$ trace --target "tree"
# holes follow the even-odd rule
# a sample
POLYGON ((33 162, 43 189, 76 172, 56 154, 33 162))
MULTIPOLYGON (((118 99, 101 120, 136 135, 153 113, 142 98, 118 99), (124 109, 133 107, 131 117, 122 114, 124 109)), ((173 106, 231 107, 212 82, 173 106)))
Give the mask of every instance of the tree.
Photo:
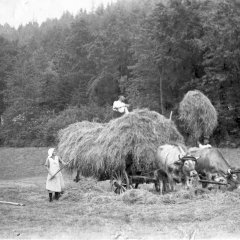
POLYGON ((16 59, 18 52, 17 44, 14 42, 12 43, 0 36, 0 114, 1 116, 6 107, 6 103, 4 100, 4 91, 6 88, 6 80, 8 76, 13 70, 16 59))
POLYGON ((202 18, 204 35, 202 39, 203 53, 203 63, 205 74, 202 78, 202 81, 194 83, 196 87, 208 95, 217 109, 219 114, 219 127, 217 130, 221 137, 229 140, 229 134, 237 135, 240 124, 240 101, 238 95, 238 90, 240 86, 239 80, 240 58, 240 47, 239 43, 240 25, 240 8, 235 6, 234 2, 230 1, 220 1, 216 2, 208 2, 202 9, 202 18))
POLYGON ((134 46, 136 63, 133 67, 134 70, 132 79, 131 90, 139 89, 138 94, 144 100, 141 102, 148 103, 150 107, 159 111, 163 114, 167 113, 173 109, 179 101, 187 88, 185 83, 188 83, 193 79, 202 77, 196 73, 201 66, 202 54, 199 44, 201 43, 202 31, 201 20, 198 12, 199 4, 194 2, 190 6, 187 2, 170 1, 169 5, 158 4, 152 13, 142 24, 142 30, 134 46), (146 100, 150 95, 150 100, 146 100))

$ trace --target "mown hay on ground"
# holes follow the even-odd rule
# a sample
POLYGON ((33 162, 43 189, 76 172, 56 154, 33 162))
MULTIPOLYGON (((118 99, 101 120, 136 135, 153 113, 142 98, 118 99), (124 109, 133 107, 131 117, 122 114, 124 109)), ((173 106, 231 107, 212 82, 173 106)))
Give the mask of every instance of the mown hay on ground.
POLYGON ((179 110, 179 118, 185 127, 185 131, 189 133, 195 140, 199 140, 200 136, 208 137, 212 134, 217 125, 217 112, 211 102, 204 94, 197 90, 193 90, 195 91, 190 91, 185 95, 183 99, 180 103, 179 110))
POLYGON ((133 167, 139 170, 151 170, 156 169, 155 153, 159 145, 167 143, 183 143, 184 139, 178 131, 174 123, 170 120, 161 115, 156 112, 144 109, 142 110, 136 110, 119 118, 111 120, 109 123, 104 124, 90 123, 92 124, 82 123, 74 124, 63 130, 59 133, 59 143, 58 147, 60 155, 65 161, 68 160, 74 159, 73 164, 69 167, 79 169, 81 174, 85 176, 99 176, 99 173, 105 172, 110 173, 114 170, 125 169, 126 167, 126 159, 129 154, 131 154, 133 167))

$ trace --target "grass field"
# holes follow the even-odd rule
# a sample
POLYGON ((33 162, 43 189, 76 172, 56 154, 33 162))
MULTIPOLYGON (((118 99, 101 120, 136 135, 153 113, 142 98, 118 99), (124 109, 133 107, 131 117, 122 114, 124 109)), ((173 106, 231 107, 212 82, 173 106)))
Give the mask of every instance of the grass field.
MULTIPOLYGON (((177 192, 160 196, 155 193, 152 185, 142 185, 140 190, 130 190, 122 195, 116 195, 110 191, 110 181, 98 182, 93 179, 83 179, 78 183, 73 182, 73 177, 64 173, 64 177, 66 184, 66 191, 59 201, 49 203, 45 185, 47 173, 43 165, 47 155, 47 148, 25 148, 19 149, 1 148, 0 153, 0 201, 22 202, 26 206, 17 206, 0 204, 0 239, 7 239, 122 239, 231 239, 240 239, 240 190, 231 191, 221 190, 214 190, 210 192, 199 188, 191 191, 181 190, 177 192)), ((223 154, 233 166, 240 167, 240 150, 222 149, 223 154)))

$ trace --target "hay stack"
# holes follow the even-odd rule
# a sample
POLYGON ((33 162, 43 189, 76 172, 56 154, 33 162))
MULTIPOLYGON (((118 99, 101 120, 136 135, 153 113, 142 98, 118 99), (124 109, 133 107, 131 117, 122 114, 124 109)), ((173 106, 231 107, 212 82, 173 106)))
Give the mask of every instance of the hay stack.
POLYGON ((81 173, 85 176, 91 176, 90 172, 95 172, 104 167, 98 166, 98 162, 94 161, 96 160, 95 155, 98 152, 96 151, 89 156, 89 151, 91 152, 95 145, 95 141, 98 136, 102 130, 104 126, 104 124, 85 121, 76 123, 69 125, 66 129, 60 130, 58 136, 59 140, 58 149, 59 154, 64 161, 68 161, 73 160, 69 165, 67 169, 71 171, 75 169, 81 169, 81 173))
POLYGON ((126 159, 129 153, 133 158, 133 166, 138 170, 145 170, 147 171, 156 169, 155 154, 158 146, 162 144, 174 142, 175 143, 183 143, 183 138, 176 128, 173 122, 156 112, 145 109, 143 110, 136 110, 119 118, 111 120, 110 122, 104 125, 100 124, 92 123, 88 125, 86 122, 71 125, 66 129, 62 130, 59 135, 59 149, 60 155, 65 161, 74 158, 74 161, 71 167, 78 168, 83 175, 87 176, 91 175, 95 176, 99 176, 99 173, 104 172, 111 173, 112 170, 125 169, 126 167, 126 159))
POLYGON ((179 119, 182 121, 186 131, 190 134, 195 141, 198 141, 201 136, 208 137, 212 134, 217 125, 217 112, 211 102, 204 94, 197 90, 189 91, 184 97, 180 104, 179 109, 179 119))
POLYGON ((133 157, 133 165, 135 169, 146 171, 156 168, 155 164, 155 154, 158 146, 165 143, 174 142, 183 142, 183 138, 176 128, 173 122, 156 112, 147 110, 136 110, 117 119, 111 120, 108 124, 102 131, 97 140, 98 144, 102 145, 102 152, 100 158, 106 162, 107 170, 121 169, 125 168, 125 160, 130 152, 133 157))

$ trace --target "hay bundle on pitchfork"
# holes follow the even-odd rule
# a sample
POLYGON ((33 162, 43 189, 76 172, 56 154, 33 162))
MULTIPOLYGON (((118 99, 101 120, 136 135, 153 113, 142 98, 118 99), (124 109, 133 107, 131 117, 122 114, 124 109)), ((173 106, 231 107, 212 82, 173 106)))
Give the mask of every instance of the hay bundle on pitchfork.
POLYGON ((189 133, 190 142, 195 144, 199 141, 202 136, 206 142, 203 143, 207 144, 209 138, 212 134, 218 123, 217 112, 208 97, 198 90, 189 91, 184 97, 179 106, 179 118, 184 128, 184 132, 189 133))

